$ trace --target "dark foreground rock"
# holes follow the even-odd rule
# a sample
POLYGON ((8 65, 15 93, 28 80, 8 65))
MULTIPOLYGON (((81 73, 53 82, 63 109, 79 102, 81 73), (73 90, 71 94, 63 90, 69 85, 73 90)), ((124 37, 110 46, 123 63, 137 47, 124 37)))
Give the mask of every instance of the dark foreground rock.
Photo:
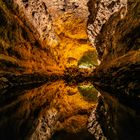
MULTIPOLYGON (((101 22, 102 27, 100 31, 96 35, 95 41, 94 42, 98 52, 101 63, 96 69, 93 82, 94 84, 100 92, 102 96, 101 106, 97 110, 96 116, 102 127, 104 131, 105 136, 110 140, 125 140, 123 139, 135 140, 139 139, 140 135, 139 136, 140 122, 140 110, 139 112, 140 104, 140 45, 140 4, 139 0, 129 0, 125 1, 120 1, 120 5, 122 3, 124 4, 113 14, 109 17, 103 25, 104 21, 99 17, 101 22)), ((96 18, 92 23, 94 25, 96 22, 96 18)), ((99 9, 95 17, 98 15, 99 9)), ((105 8, 105 4, 103 9, 107 9, 105 8)), ((100 3, 99 8, 100 10, 100 3)))

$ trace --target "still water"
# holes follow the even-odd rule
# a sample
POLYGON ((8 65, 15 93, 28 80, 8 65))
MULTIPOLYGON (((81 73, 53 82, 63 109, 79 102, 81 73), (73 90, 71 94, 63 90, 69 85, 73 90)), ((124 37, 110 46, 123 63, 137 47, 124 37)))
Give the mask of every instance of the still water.
POLYGON ((97 100, 98 92, 91 83, 87 82, 80 83, 76 85, 77 84, 69 84, 61 80, 59 81, 51 82, 41 85, 29 87, 19 87, 8 89, 1 91, 0 98, 0 136, 2 140, 13 139, 11 140, 22 139, 33 139, 31 140, 40 139, 48 139, 52 138, 54 140, 58 139, 65 140, 71 139, 82 140, 90 140, 94 139, 94 136, 90 134, 87 130, 88 120, 91 113, 95 108, 97 104, 97 100))
POLYGON ((104 137, 104 133, 108 139, 119 140, 123 140, 127 137, 127 140, 138 140, 140 136, 139 129, 140 131, 140 124, 139 109, 137 110, 121 102, 115 97, 112 96, 105 92, 102 98, 98 97, 98 92, 90 82, 84 82, 76 84, 72 82, 68 83, 62 80, 58 80, 60 81, 50 82, 43 84, 31 86, 21 86, 7 89, 0 91, 0 140, 65 140, 93 140, 104 137))

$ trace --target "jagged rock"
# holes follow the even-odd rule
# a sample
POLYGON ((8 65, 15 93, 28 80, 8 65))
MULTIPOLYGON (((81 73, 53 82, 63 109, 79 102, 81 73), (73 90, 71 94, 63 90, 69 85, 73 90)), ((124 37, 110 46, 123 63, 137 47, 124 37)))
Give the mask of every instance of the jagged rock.
POLYGON ((33 32, 30 28, 31 26, 26 25, 25 21, 20 18, 21 17, 15 14, 16 8, 15 10, 16 6, 12 1, 4 1, 0 0, 0 13, 1 17, 0 38, 0 71, 1 75, 5 73, 21 74, 26 73, 32 73, 36 72, 40 73, 44 71, 44 73, 49 73, 49 71, 50 67, 54 67, 54 72, 55 74, 55 70, 59 72, 59 69, 56 64, 48 50, 45 50, 41 49, 41 46, 39 42, 33 32))
MULTIPOLYGON (((0 121, 0 131, 1 139, 49 139, 54 137, 62 132, 68 134, 74 133, 87 135, 87 128, 90 133, 94 134, 93 139, 111 139, 109 140, 139 139, 139 134, 138 132, 140 124, 139 118, 140 96, 139 92, 140 88, 139 78, 140 64, 140 32, 140 4, 139 0, 88 0, 36 0, 0 0, 0 90, 0 121), (79 94, 78 90, 74 87, 67 87, 64 83, 60 81, 50 85, 40 87, 33 90, 18 90, 17 85, 21 88, 26 88, 30 85, 45 82, 51 79, 55 79, 52 74, 61 76, 65 73, 66 77, 68 68, 74 76, 74 69, 78 74, 77 68, 83 57, 85 61, 85 54, 94 52, 96 57, 96 48, 98 53, 101 63, 96 70, 92 72, 93 83, 101 93, 101 97, 95 110, 96 104, 88 98, 93 94, 79 94), (16 92, 6 87, 16 87, 16 92), (89 42, 88 35, 93 45, 89 42)), ((93 62, 92 66, 99 64, 99 61, 93 62)), ((81 74, 76 77, 83 78, 81 74)), ((92 60, 90 59, 88 63, 92 60)))
MULTIPOLYGON (((4 5, 8 9, 1 13, 5 20, 7 24, 5 29, 5 33, 3 36, 6 38, 1 40, 4 46, 2 48, 6 58, 11 56, 12 60, 16 58, 16 65, 11 62, 9 71, 21 73, 31 73, 35 72, 44 73, 63 74, 64 70, 69 67, 73 66, 77 66, 80 59, 86 51, 97 52, 92 46, 88 39, 87 30, 87 22, 89 14, 87 4, 87 0, 78 1, 68 0, 67 1, 63 0, 62 1, 56 0, 37 0, 21 1, 23 0, 3 1, 1 0, 2 5, 4 5), (8 11, 11 15, 11 18, 7 17, 8 11), (11 35, 6 36, 10 31, 11 35), (16 27, 13 29, 12 27, 16 27)), ((1 61, 4 72, 8 69, 7 63, 1 61)), ((1 6, 2 11, 4 6, 1 6)), ((98 55, 95 52, 94 55, 98 55)), ((3 25, 1 28, 3 29, 3 25)))
MULTIPOLYGON (((140 96, 139 92, 140 88, 140 80, 139 76, 140 68, 140 45, 139 41, 140 37, 140 12, 139 14, 140 8, 140 4, 139 0, 134 1, 132 0, 121 0, 118 8, 117 3, 114 3, 115 8, 117 6, 117 10, 113 13, 109 14, 104 13, 104 16, 107 16, 105 21, 102 20, 102 16, 98 16, 100 13, 100 9, 95 16, 95 20, 90 24, 94 25, 96 23, 96 19, 100 18, 101 23, 101 27, 95 35, 94 32, 94 28, 90 29, 93 33, 93 38, 95 46, 97 49, 98 53, 101 63, 97 68, 94 74, 93 83, 98 89, 101 93, 102 97, 102 103, 96 112, 96 116, 99 124, 101 124, 104 133, 107 139, 120 140, 126 139, 126 138, 130 140, 135 139, 139 139, 139 134, 137 130, 139 130, 140 122, 139 120, 140 96)), ((113 1, 108 1, 106 6, 105 4, 103 9, 107 10, 107 5, 113 1)), ((99 10, 100 8, 100 3, 99 1, 98 6, 99 10)), ((103 4, 101 0, 101 5, 103 4)))
POLYGON ((102 59, 100 66, 96 69, 95 76, 95 84, 104 90, 112 94, 113 95, 118 96, 131 97, 130 100, 132 99, 139 98, 139 94, 138 91, 140 87, 139 86, 139 78, 140 64, 139 66, 140 59, 139 55, 140 51, 139 49, 140 47, 139 40, 138 42, 140 36, 139 31, 139 24, 140 26, 139 15, 140 4, 138 1, 134 2, 131 2, 128 0, 127 5, 111 16, 103 27, 99 35, 97 36, 96 41, 97 39, 96 45, 101 61, 102 59), (101 53, 100 49, 101 50, 102 48, 103 52, 101 53), (135 12, 135 17, 134 15, 135 12))
MULTIPOLYGON (((95 45, 97 36, 100 34, 101 30, 104 25, 114 13, 119 11, 122 8, 126 6, 126 1, 124 0, 94 0, 96 1, 92 0, 89 0, 89 5, 88 5, 90 13, 89 19, 88 22, 88 30, 89 38, 93 45, 94 47, 95 45)), ((100 52, 98 51, 102 51, 102 48, 97 47, 98 53, 100 52)))

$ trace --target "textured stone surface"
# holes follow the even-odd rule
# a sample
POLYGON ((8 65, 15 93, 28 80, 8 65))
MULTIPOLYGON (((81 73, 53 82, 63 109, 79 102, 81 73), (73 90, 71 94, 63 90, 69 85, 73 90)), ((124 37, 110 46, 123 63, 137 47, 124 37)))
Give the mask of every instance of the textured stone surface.
MULTIPOLYGON (((88 22, 88 30, 89 38, 93 45, 94 47, 95 45, 97 36, 99 35, 101 30, 103 26, 115 12, 116 12, 120 11, 118 10, 126 6, 126 1, 124 0, 98 0, 100 1, 89 0, 89 8, 90 14, 88 22)), ((98 51, 102 51, 103 50, 98 48, 97 47, 98 51)))
MULTIPOLYGON (((129 99, 135 100, 136 98, 139 99, 139 86, 140 56, 140 51, 139 36, 140 38, 139 29, 140 22, 139 17, 140 4, 138 1, 132 2, 128 1, 127 3, 128 3, 126 7, 122 8, 117 12, 110 17, 110 18, 103 27, 100 34, 99 35, 98 34, 96 47, 98 48, 102 48, 103 52, 101 56, 102 61, 99 67, 97 68, 95 76, 97 81, 95 84, 101 86, 102 89, 117 96, 118 95, 119 96, 132 97, 129 99)), ((99 52, 98 50, 99 54, 101 54, 100 50, 99 52)))
POLYGON ((78 61, 87 50, 95 51, 94 47, 93 49, 91 45, 92 44, 88 41, 87 28, 87 22, 89 13, 88 10, 87 4, 87 0, 78 1, 72 0, 61 0, 63 1, 55 0, 33 0, 25 1, 25 2, 21 0, 14 0, 14 4, 18 6, 17 10, 19 14, 17 14, 23 18, 22 15, 24 16, 29 27, 33 27, 33 29, 31 28, 34 33, 39 41, 43 49, 49 49, 50 53, 60 69, 63 71, 66 67, 77 66, 78 62, 78 61))
POLYGON ((140 88, 139 76, 140 68, 140 11, 140 4, 139 0, 88 0, 22 0, 10 0, 8 1, 0 0, 0 115, 0 134, 2 139, 29 139, 36 140, 41 139, 60 138, 67 134, 73 136, 77 139, 75 134, 85 134, 84 139, 88 135, 87 130, 93 135, 92 139, 97 139, 122 140, 127 139, 134 140, 139 138, 140 114, 139 110, 140 106, 140 96, 139 92, 140 88), (57 75, 61 75, 65 73, 64 77, 60 77, 71 83, 74 81, 70 76, 77 77, 81 80, 84 72, 87 71, 86 76, 90 76, 91 72, 98 64, 95 47, 96 47, 101 63, 92 73, 93 83, 101 93, 97 108, 95 102, 91 101, 91 96, 94 100, 94 95, 87 92, 80 94, 75 86, 68 86, 61 81, 39 87, 32 90, 19 90, 17 86, 21 85, 20 88, 26 88, 32 85, 36 86, 51 79, 58 79, 57 75), (84 63, 88 61, 89 71, 86 69, 79 71, 78 66, 85 67, 84 63), (86 57, 93 51, 96 57, 92 57, 92 60, 86 57), (7 91, 7 87, 16 87, 16 91, 12 89, 7 91), (55 76, 49 77, 52 73, 55 76), (89 67, 92 63, 92 69, 89 67), (92 44, 89 42, 89 38, 92 44))
POLYGON ((3 73, 8 72, 16 74, 30 73, 59 74, 63 74, 66 68, 78 66, 78 62, 85 53, 91 51, 96 55, 96 50, 92 46, 88 39, 87 30, 87 22, 89 13, 86 0, 80 1, 60 1, 34 0, 24 1, 20 0, 6 1, 1 1, 1 25, 0 29, 1 41, 0 50, 1 48, 0 57, 0 72, 3 73))
MULTIPOLYGON (((42 83, 57 79, 61 78, 65 79, 70 77, 79 73, 78 65, 82 65, 81 62, 90 63, 89 72, 91 72, 90 68, 91 66, 93 70, 97 64, 98 65, 96 50, 92 46, 88 39, 87 30, 87 22, 89 13, 86 0, 81 1, 67 0, 68 1, 62 0, 16 0, 8 1, 0 0, 0 77, 0 139, 5 140, 13 139, 14 140, 19 139, 44 140, 53 139, 53 135, 58 134, 62 131, 75 139, 78 135, 82 134, 79 139, 87 138, 94 139, 94 136, 87 132, 87 128, 88 118, 92 109, 96 107, 96 102, 90 100, 89 97, 95 93, 87 93, 83 95, 75 85, 69 86, 65 83, 61 81, 37 87, 42 83), (86 55, 90 53, 91 57, 89 59, 86 55), (63 72, 66 78, 62 77, 63 72), (93 58, 95 62, 91 62, 93 58), (31 88, 36 87, 35 90, 31 88)), ((82 74, 78 76, 82 79, 82 74)), ((83 73, 87 70, 84 70, 80 73, 83 73)), ((72 79, 69 82, 71 83, 72 79)))
POLYGON ((41 46, 39 42, 36 38, 35 36, 28 26, 25 25, 24 21, 21 20, 14 12, 15 5, 10 4, 12 3, 7 2, 13 9, 10 8, 6 6, 5 2, 1 0, 0 3, 1 24, 0 29, 0 71, 1 75, 7 73, 7 74, 11 73, 15 74, 32 73, 36 72, 41 73, 49 73, 50 69, 52 68, 54 73, 60 73, 59 66, 58 68, 57 64, 49 52, 49 50, 45 50, 41 49, 41 46))
MULTIPOLYGON (((101 16, 96 16, 101 14, 99 9, 94 17, 100 18, 101 23, 101 27, 95 35, 94 28, 90 29, 93 31, 93 36, 90 35, 93 39, 95 46, 97 49, 101 63, 97 68, 94 74, 93 82, 101 93, 102 97, 101 105, 99 107, 96 111, 95 117, 93 115, 93 120, 96 118, 108 140, 109 139, 122 140, 126 138, 130 140, 135 139, 139 139, 139 134, 138 132, 140 124, 139 120, 140 116, 139 114, 140 102, 139 94, 140 86, 140 80, 139 76, 140 68, 140 45, 139 41, 140 37, 140 12, 139 14, 140 8, 140 4, 139 0, 134 1, 130 0, 125 1, 121 0, 119 6, 116 12, 109 15, 105 12, 107 18, 104 23, 101 16)), ((90 24, 94 25, 96 22, 96 18, 90 24)), ((100 10, 100 4, 99 2, 98 6, 100 10)))
MULTIPOLYGON (((1 16, 0 37, 0 77, 6 78, 8 77, 4 75, 10 75, 8 76, 17 79, 17 75, 21 79, 23 78, 19 75, 23 75, 24 79, 27 73, 27 79, 20 84, 26 84, 32 82, 30 78, 28 79, 29 74, 34 75, 34 79, 36 79, 36 83, 40 82, 41 80, 37 81, 36 73, 39 77, 43 77, 44 75, 61 75, 67 72, 68 68, 77 69, 80 63, 79 62, 87 53, 91 53, 96 58, 92 64, 93 70, 97 64, 98 66, 97 55, 96 50, 92 46, 88 39, 87 30, 87 22, 89 13, 86 0, 80 1, 71 1, 73 0, 66 1, 32 0, 24 1, 20 0, 6 1, 1 0, 0 11, 1 16)), ((1 88, 8 87, 6 86, 11 85, 11 81, 9 79, 9 84, 1 79, 2 84, 1 88)), ((21 81, 17 80, 16 84, 12 83, 12 85, 18 85, 21 81)), ((89 59, 87 63, 92 62, 92 58, 89 59)), ((87 71, 87 73, 91 72, 91 70, 87 71)), ((41 81, 44 82, 44 77, 41 81)))

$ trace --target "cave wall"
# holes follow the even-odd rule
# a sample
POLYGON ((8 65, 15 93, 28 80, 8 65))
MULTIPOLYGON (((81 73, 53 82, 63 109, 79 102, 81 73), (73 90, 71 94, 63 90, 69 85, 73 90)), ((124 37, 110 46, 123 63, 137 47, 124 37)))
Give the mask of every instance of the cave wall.
POLYGON ((118 12, 114 13, 103 26, 101 30, 96 39, 96 44, 95 42, 99 55, 100 55, 101 63, 99 67, 97 67, 95 74, 95 80, 97 80, 98 81, 94 83, 100 86, 105 90, 108 92, 112 93, 116 91, 120 94, 126 96, 131 96, 135 98, 139 98, 139 92, 138 94, 139 84, 139 66, 140 62, 139 51, 140 46, 139 41, 140 34, 139 33, 139 23, 140 25, 139 17, 140 3, 137 1, 133 2, 127 1, 127 5, 126 6, 121 8, 118 12), (103 52, 100 51, 102 48, 103 52))
MULTIPOLYGON (((45 108, 48 105, 46 101, 40 103, 39 99, 43 100, 46 95, 35 91, 40 95, 36 95, 37 99, 34 99, 32 92, 20 97, 21 101, 19 104, 8 106, 11 110, 21 103, 21 112, 17 109, 15 114, 12 119, 17 120, 17 128, 13 129, 13 136, 17 132, 16 130, 21 127, 21 130, 18 130, 19 134, 24 135, 21 123, 24 127, 24 121, 19 123, 16 116, 23 118, 25 115, 30 124, 35 123, 35 128, 31 128, 31 126, 25 125, 29 130, 29 127, 32 131, 28 133, 25 132, 29 139, 50 138, 54 130, 52 125, 56 124, 56 119, 59 117, 57 109, 52 108, 57 106, 60 114, 66 118, 63 123, 55 128, 65 129, 69 132, 80 131, 80 127, 85 128, 88 123, 89 131, 94 135, 96 139, 112 139, 120 140, 126 138, 128 135, 128 139, 137 139, 139 135, 137 129, 139 130, 140 123, 139 120, 139 109, 140 105, 139 92, 140 86, 139 82, 140 60, 139 28, 140 20, 140 4, 138 0, 112 0, 114 1, 105 0, 95 1, 91 0, 87 1, 85 0, 79 1, 69 0, 65 1, 53 0, 52 1, 46 0, 22 0, 4 1, 0 0, 0 67, 0 81, 3 88, 9 79, 16 81, 20 77, 16 77, 17 79, 11 79, 16 75, 33 74, 30 80, 29 75, 25 75, 25 81, 36 79, 34 77, 34 73, 45 74, 63 74, 65 69, 78 64, 78 60, 88 51, 95 51, 97 50, 101 63, 94 72, 93 83, 101 93, 98 106, 94 109, 88 122, 89 112, 84 114, 81 108, 87 111, 93 105, 86 103, 85 107, 83 104, 77 109, 79 102, 85 102, 78 97, 74 98, 78 100, 76 108, 69 108, 67 102, 68 101, 73 102, 73 99, 61 96, 63 100, 67 99, 67 101, 63 101, 64 105, 58 99, 57 102, 49 102, 52 106, 50 110, 45 108), (39 102, 38 106, 34 106, 29 113, 27 110, 34 104, 39 102), (71 122, 77 122, 76 128, 72 128, 71 122), (44 105, 45 107, 38 115, 38 109, 44 105), (67 115, 71 117, 71 112, 76 115, 71 118, 67 119, 67 115), (68 110, 59 110, 59 105, 68 110), (44 123, 47 120, 46 115, 52 122, 44 123), (33 121, 28 118, 31 114, 33 121), (26 102, 32 100, 31 105, 26 102), (128 122, 133 122, 133 123, 128 126, 128 122), (33 116, 37 115, 38 120, 33 116), (8 80, 6 75, 10 75, 8 80), (24 99, 27 104, 24 105, 24 99), (133 128, 128 130, 127 127, 133 128), (83 117, 79 116, 83 113, 83 117), (44 124, 46 129, 44 131, 44 124), (89 38, 92 44, 89 42, 89 38)), ((5 115, 11 112, 6 108, 2 108, 1 112, 5 111, 5 115)), ((2 126, 9 121, 5 119, 0 125, 2 126)), ((21 77, 21 82, 19 79, 18 83, 22 83, 23 77, 21 77)), ((52 91, 54 87, 50 86, 52 91)), ((12 126, 13 122, 9 125, 12 126)))
MULTIPOLYGON (((95 48, 93 48, 88 38, 87 29, 87 25, 89 13, 86 0, 80 1, 76 1, 71 0, 67 1, 50 1, 44 0, 34 1, 30 0, 25 1, 19 0, 13 0, 7 1, 1 0, 1 21, 0 33, 1 37, 0 52, 0 77, 1 88, 13 85, 23 84, 32 83, 44 81, 43 75, 47 80, 47 76, 54 75, 61 75, 66 74, 70 72, 69 76, 73 74, 77 69, 80 63, 79 62, 83 56, 89 53, 93 54, 97 58, 97 53, 95 48), (70 68, 74 69, 71 73, 68 69, 70 68)), ((98 65, 97 59, 93 60, 92 64, 98 65)))
MULTIPOLYGON (((100 105, 97 107, 95 119, 93 115, 93 120, 97 119, 101 125, 103 129, 105 136, 110 140, 114 139, 118 140, 122 140, 126 138, 131 140, 134 139, 139 139, 139 134, 138 132, 140 124, 139 120, 140 116, 139 117, 140 100, 139 96, 140 84, 140 74, 139 76, 140 68, 140 45, 139 41, 140 37, 140 2, 137 0, 136 1, 130 0, 123 0, 114 2, 113 6, 116 10, 112 11, 109 15, 110 8, 109 4, 113 1, 100 1, 97 7, 97 11, 93 17, 94 17, 92 22, 89 22, 89 27, 92 27, 89 32, 89 36, 93 43, 97 49, 99 57, 101 64, 97 68, 93 79, 93 83, 100 92, 101 94, 101 99, 99 102, 100 105), (94 28, 96 27, 101 27, 95 32, 94 28), (106 18, 102 19, 104 15, 106 18), (106 10, 108 12, 102 12, 106 10), (116 9, 115 7, 119 7, 116 9)), ((99 132, 95 132, 96 135, 99 132)), ((93 130, 92 127, 89 129, 93 130)))
POLYGON ((36 72, 40 73, 42 72, 47 73, 48 70, 52 68, 54 70, 54 74, 57 70, 59 73, 59 69, 55 61, 50 54, 48 50, 42 50, 41 45, 31 29, 30 28, 31 26, 26 25, 24 21, 15 13, 16 9, 16 6, 10 1, 3 1, 1 0, 0 3, 1 20, 0 35, 1 42, 0 47, 1 51, 0 52, 0 62, 1 68, 0 66, 1 75, 8 74, 17 74, 32 73, 36 72))
MULTIPOLYGON (((0 136, 2 140, 17 139, 31 139, 35 140, 50 139, 54 133, 61 131, 68 135, 76 137, 82 133, 82 136, 86 137, 90 137, 91 140, 95 137, 87 132, 87 127, 88 119, 93 108, 96 108, 96 102, 89 100, 87 91, 83 94, 79 92, 79 88, 74 85, 69 86, 63 81, 58 81, 54 83, 44 85, 38 88, 41 83, 51 81, 47 76, 50 75, 55 79, 56 75, 62 75, 65 69, 71 67, 77 67, 79 61, 84 55, 89 53, 96 56, 96 50, 92 46, 88 39, 87 30, 87 22, 89 13, 86 0, 76 2, 72 0, 66 1, 28 0, 12 0, 8 1, 0 0, 0 43, 0 66, 0 136)), ((98 64, 95 56, 94 62, 98 64)), ((93 91, 89 96, 93 96, 93 91)))
MULTIPOLYGON (((31 50, 27 45, 28 53, 26 48, 25 53, 27 56, 23 56, 26 60, 24 64, 28 69, 28 73, 34 72, 45 73, 57 73, 61 74, 64 73, 65 69, 71 67, 77 67, 79 59, 83 56, 85 52, 90 51, 97 52, 92 46, 88 39, 87 30, 87 22, 89 13, 86 0, 81 1, 67 0, 69 1, 62 0, 64 1, 53 0, 55 1, 43 0, 29 0, 25 1, 19 0, 15 0, 11 1, 6 1, 4 2, 17 18, 18 17, 23 24, 31 33, 34 37, 36 42, 35 47, 31 43, 31 50)), ((18 46, 17 48, 17 52, 23 52, 18 46)), ((28 32, 26 35, 24 32, 24 37, 28 36, 28 32)), ((25 45, 21 43, 23 49, 25 45)))

